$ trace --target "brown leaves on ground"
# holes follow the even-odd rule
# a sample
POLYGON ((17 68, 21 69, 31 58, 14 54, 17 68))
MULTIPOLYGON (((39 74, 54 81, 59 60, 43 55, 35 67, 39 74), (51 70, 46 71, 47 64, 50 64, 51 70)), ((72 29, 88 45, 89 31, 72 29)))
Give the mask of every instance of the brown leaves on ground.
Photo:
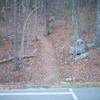
MULTIPOLYGON (((46 37, 41 34, 37 37, 38 39, 38 41, 34 42, 34 45, 32 40, 32 46, 36 46, 35 47, 37 50, 33 58, 28 58, 24 60, 24 67, 19 71, 14 71, 14 65, 12 62, 3 64, 0 64, 0 83, 15 84, 17 85, 17 83, 23 84, 40 85, 48 85, 56 83, 58 84, 59 80, 61 82, 95 82, 100 81, 100 48, 96 49, 92 49, 88 52, 90 52, 90 57, 87 59, 86 59, 76 62, 70 59, 69 52, 68 54, 72 41, 72 22, 70 17, 67 21, 68 25, 67 23, 66 27, 63 26, 62 22, 58 24, 54 27, 54 32, 47 37, 46 37)), ((4 50, 7 50, 7 52, 10 50, 8 44, 10 43, 8 42, 5 43, 5 47, 3 51, 3 48, 0 49, 3 52, 3 54, 5 53, 4 50)), ((43 33, 43 30, 42 32, 39 33, 43 33)))

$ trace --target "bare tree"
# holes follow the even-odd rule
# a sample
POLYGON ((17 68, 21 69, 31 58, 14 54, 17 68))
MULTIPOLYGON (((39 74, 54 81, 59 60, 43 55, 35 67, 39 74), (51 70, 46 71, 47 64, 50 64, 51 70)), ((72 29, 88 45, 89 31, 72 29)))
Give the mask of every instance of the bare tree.
POLYGON ((73 6, 72 11, 72 15, 73 29, 73 45, 77 40, 78 38, 79 40, 79 29, 80 31, 79 22, 79 0, 72 0, 72 4, 73 6))
POLYGON ((34 26, 34 34, 33 32, 34 36, 34 38, 33 36, 34 40, 37 40, 37 36, 39 31, 39 15, 38 8, 39 4, 38 6, 38 0, 35 0, 35 7, 36 11, 34 13, 34 23, 35 21, 34 26))
POLYGON ((18 51, 18 39, 17 26, 17 0, 13 0, 13 26, 14 40, 14 58, 16 70, 19 70, 19 64, 18 51))
POLYGON ((8 25, 7 27, 8 23, 8 19, 7 8, 8 0, 4 0, 3 2, 3 6, 1 12, 1 14, 2 18, 1 16, 2 20, 4 29, 3 30, 4 34, 7 35, 8 31, 8 25))
POLYGON ((44 13, 45 25, 45 30, 44 35, 46 35, 47 36, 49 32, 49 24, 48 11, 48 1, 46 0, 44 0, 44 13))
POLYGON ((97 0, 97 4, 96 15, 96 46, 100 46, 100 0, 97 0))
POLYGON ((85 41, 81 39, 80 32, 80 27, 81 29, 80 24, 80 16, 79 18, 80 14, 79 12, 80 8, 79 6, 80 2, 79 1, 81 0, 72 0, 72 4, 73 6, 72 11, 72 15, 73 29, 73 40, 72 38, 73 42, 73 45, 70 49, 70 54, 74 55, 73 56, 73 59, 74 57, 76 61, 77 60, 85 58, 88 56, 87 50, 87 46, 85 42, 83 42, 85 41))

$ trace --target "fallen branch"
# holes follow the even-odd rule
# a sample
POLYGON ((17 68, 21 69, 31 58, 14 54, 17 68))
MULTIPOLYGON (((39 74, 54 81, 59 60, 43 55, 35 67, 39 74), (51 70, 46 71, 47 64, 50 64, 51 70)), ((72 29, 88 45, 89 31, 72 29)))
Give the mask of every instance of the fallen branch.
MULTIPOLYGON (((1 64, 13 61, 14 59, 14 57, 9 57, 10 58, 6 59, 7 58, 0 60, 0 64, 1 64)), ((37 50, 37 49, 33 52, 32 56, 31 54, 29 55, 23 55, 25 56, 21 59, 25 59, 32 58, 36 55, 34 55, 37 50)))
POLYGON ((6 63, 11 61, 15 58, 11 57, 7 59, 6 58, 1 60, 0 59, 0 64, 6 63))

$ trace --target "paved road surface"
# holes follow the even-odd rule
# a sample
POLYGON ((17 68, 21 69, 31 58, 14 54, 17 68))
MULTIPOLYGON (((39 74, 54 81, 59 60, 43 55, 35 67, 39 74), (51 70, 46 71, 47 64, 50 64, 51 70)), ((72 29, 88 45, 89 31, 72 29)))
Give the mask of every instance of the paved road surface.
POLYGON ((29 88, 31 89, 25 89, 9 90, 0 90, 0 100, 100 100, 100 88, 78 88, 68 89, 64 88, 60 89, 52 89, 54 88, 46 89, 41 88, 39 89, 33 89, 29 88))

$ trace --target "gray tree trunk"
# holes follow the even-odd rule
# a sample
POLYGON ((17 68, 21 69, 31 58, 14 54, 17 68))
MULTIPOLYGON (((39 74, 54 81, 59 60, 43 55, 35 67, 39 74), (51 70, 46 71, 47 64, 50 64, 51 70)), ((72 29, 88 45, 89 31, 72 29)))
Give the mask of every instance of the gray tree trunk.
POLYGON ((97 0, 97 6, 96 19, 96 46, 100 46, 100 0, 97 0))
POLYGON ((39 4, 38 6, 38 0, 35 0, 35 6, 36 12, 34 14, 34 30, 33 37, 35 41, 36 41, 39 30, 39 17, 38 8, 39 4))
POLYGON ((18 58, 18 39, 17 26, 17 0, 13 0, 13 26, 14 40, 14 57, 15 65, 16 69, 19 69, 18 58))
POLYGON ((47 0, 44 0, 44 14, 45 26, 45 30, 44 35, 46 35, 47 36, 49 32, 49 24, 48 11, 48 4, 47 0))
POLYGON ((73 46, 79 38, 80 31, 79 22, 80 24, 79 20, 80 22, 79 17, 79 0, 72 0, 72 4, 73 6, 72 11, 72 15, 73 29, 73 46))

